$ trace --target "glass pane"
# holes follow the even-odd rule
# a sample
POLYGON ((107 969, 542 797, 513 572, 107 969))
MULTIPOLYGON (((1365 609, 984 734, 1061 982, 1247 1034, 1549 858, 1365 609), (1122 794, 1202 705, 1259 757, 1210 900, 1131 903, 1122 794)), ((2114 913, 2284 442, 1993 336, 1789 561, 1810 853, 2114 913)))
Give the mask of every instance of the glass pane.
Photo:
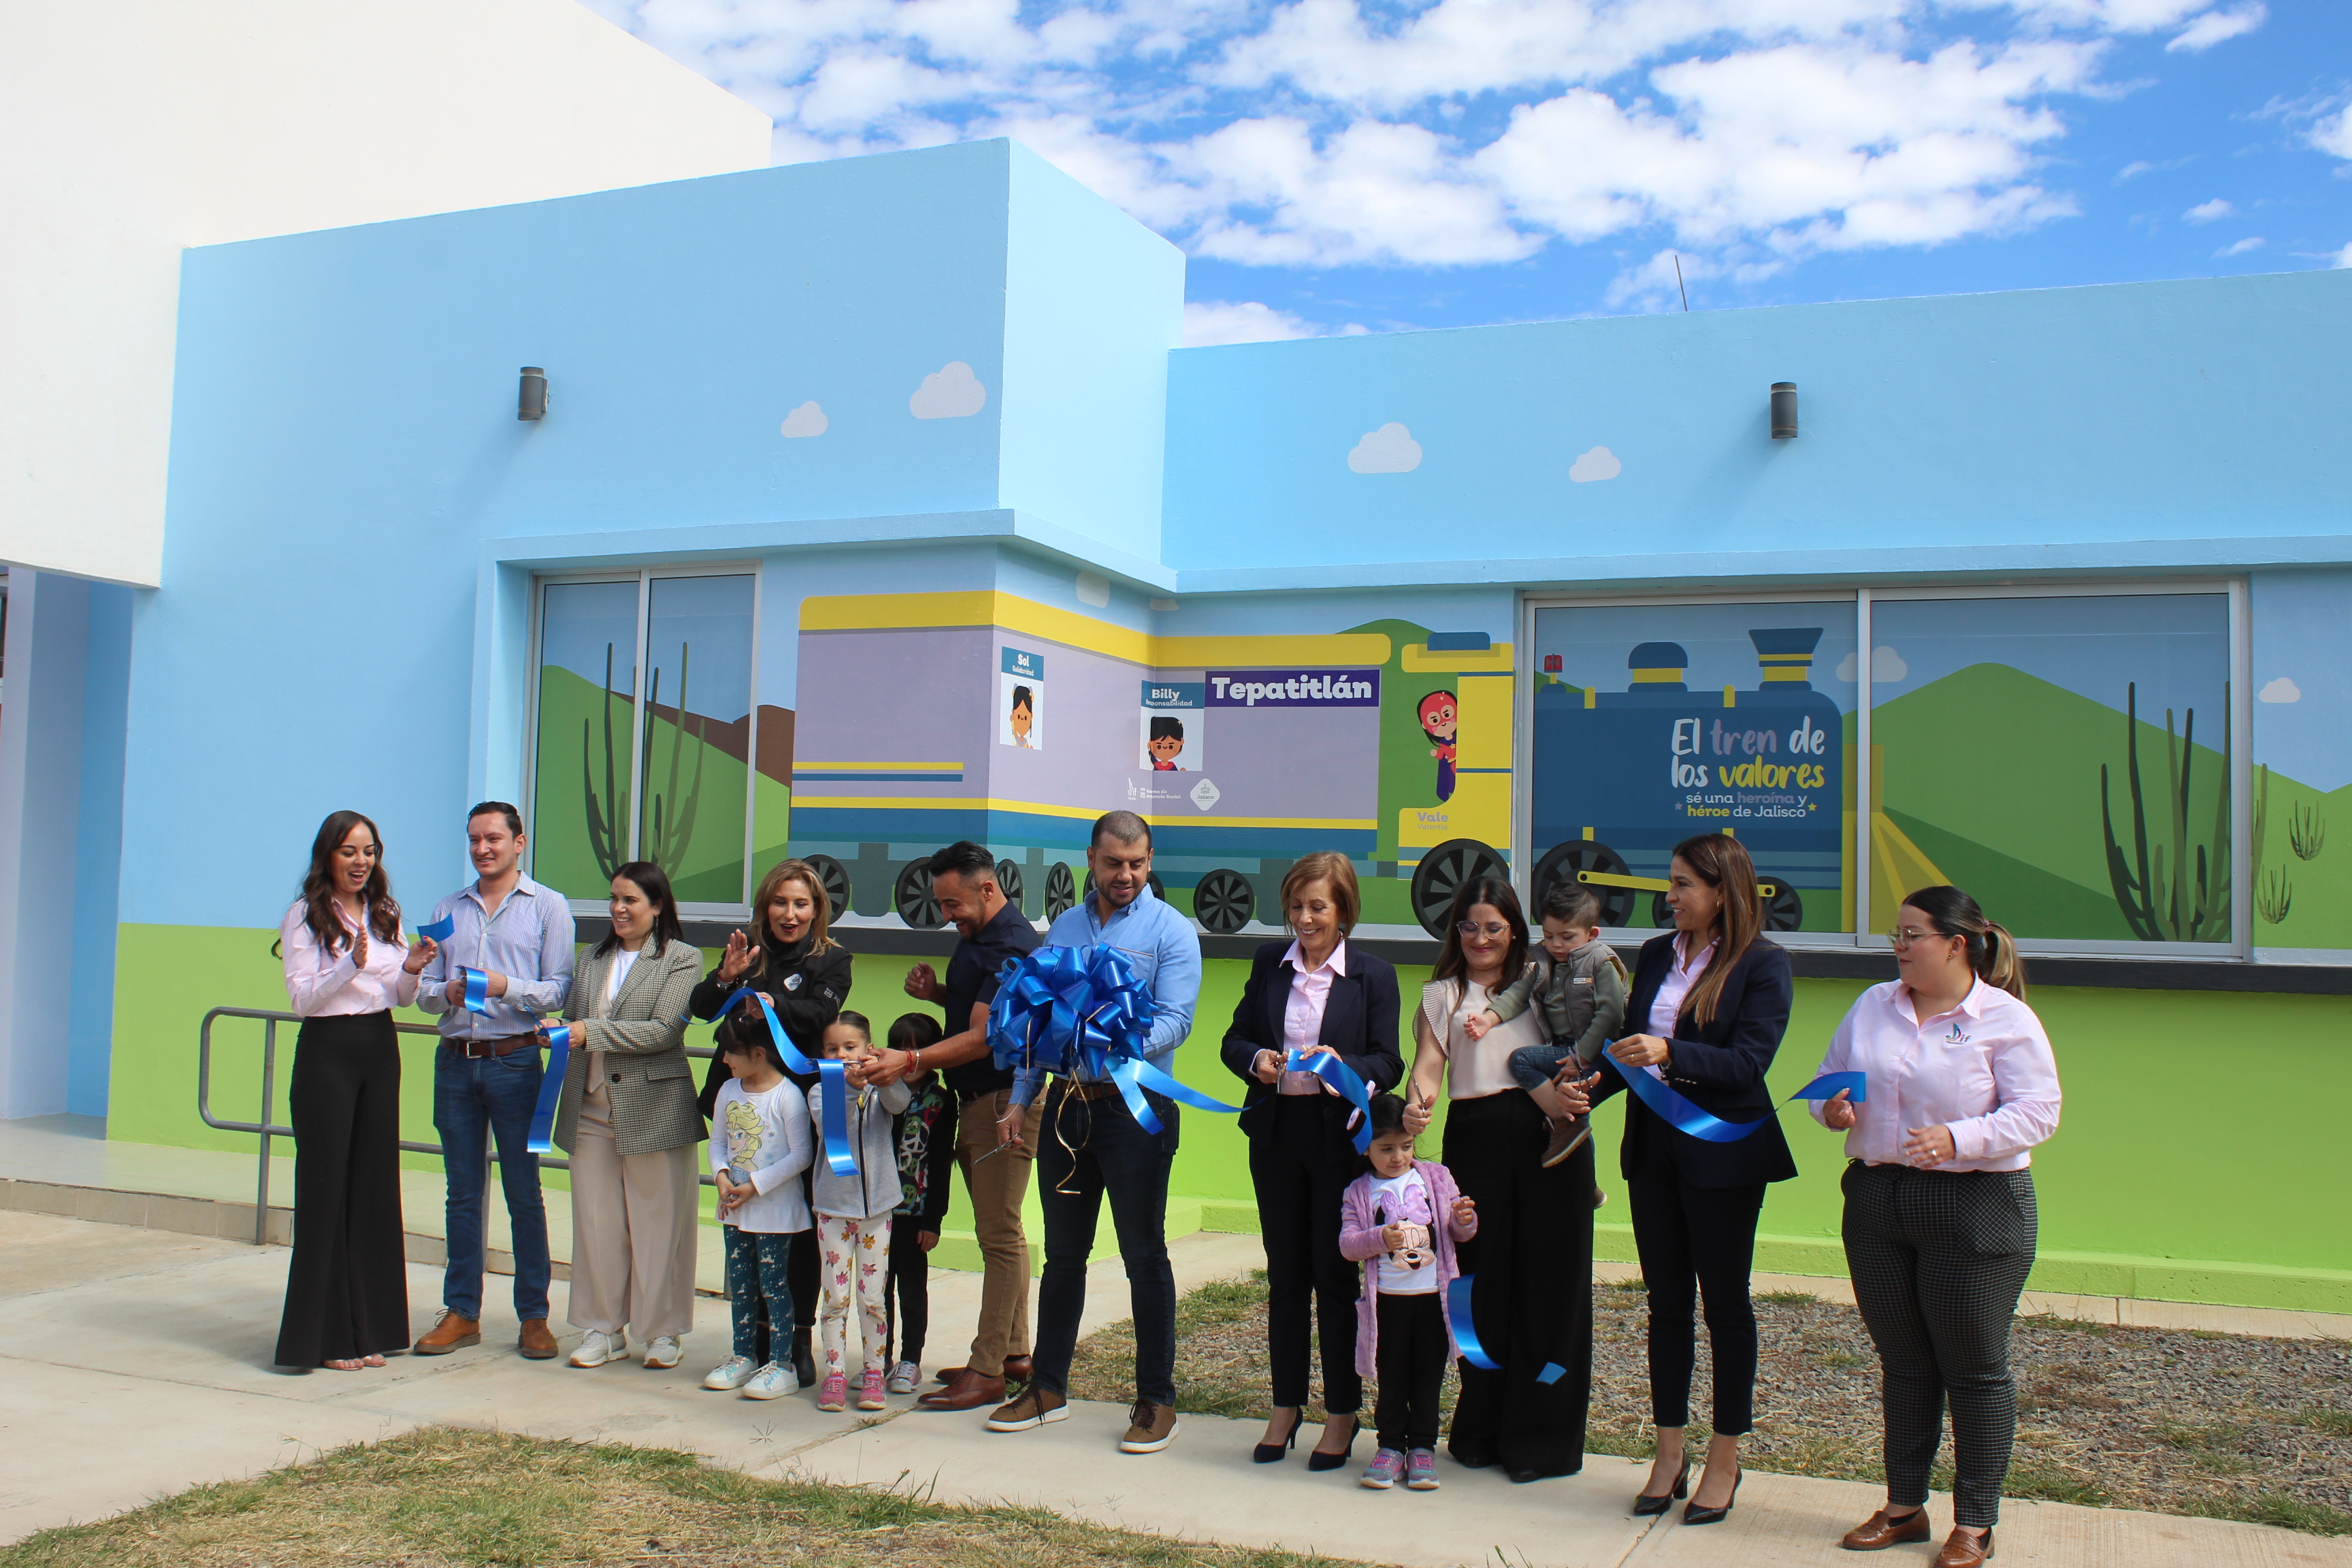
POLYGON ((750 787, 753 578, 748 575, 656 578, 650 584, 647 684, 639 857, 663 867, 680 903, 742 903, 748 895, 745 880, 746 833, 750 787))
POLYGON ((1993 920, 2021 938, 2223 942, 2231 940, 2227 596, 2218 594, 1877 602, 1873 608, 1873 921, 1887 931, 1905 890, 1946 882, 1966 889, 1993 920))
POLYGON ((572 898, 602 900, 608 895, 611 871, 628 858, 630 762, 635 717, 637 582, 552 583, 542 590, 534 796, 531 812, 531 876, 572 898))
POLYGON ((1605 924, 1640 928, 1670 926, 1661 899, 1674 845, 1697 833, 1731 832, 1748 848, 1766 889, 1766 921, 1771 931, 1847 931, 1853 930, 1852 823, 1846 782, 1853 776, 1855 610, 1851 599, 1806 603, 1613 605, 1538 610, 1531 795, 1536 909, 1555 879, 1580 879, 1601 899, 1605 924))

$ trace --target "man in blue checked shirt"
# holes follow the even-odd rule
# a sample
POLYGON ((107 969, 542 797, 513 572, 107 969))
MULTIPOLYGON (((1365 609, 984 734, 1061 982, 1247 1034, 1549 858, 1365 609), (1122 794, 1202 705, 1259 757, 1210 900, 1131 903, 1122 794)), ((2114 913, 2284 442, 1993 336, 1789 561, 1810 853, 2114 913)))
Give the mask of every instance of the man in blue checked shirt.
POLYGON ((511 1232, 520 1352, 530 1359, 551 1359, 559 1349, 549 1327, 550 1249, 537 1159, 527 1144, 543 1074, 537 1031, 543 1017, 561 1009, 570 985, 575 957, 574 921, 563 896, 521 874, 519 863, 526 841, 518 808, 503 802, 484 802, 468 814, 467 838, 478 882, 436 902, 431 920, 451 919, 455 925, 420 976, 417 1006, 441 1015, 435 1071, 434 1121, 443 1145, 446 1189, 446 1260, 443 1309, 435 1326, 413 1345, 415 1354, 439 1354, 478 1342, 485 1253, 487 1137, 495 1137, 511 1232), (483 976, 484 1012, 466 1006, 466 969, 483 976))
MULTIPOLYGON (((1016 1078, 999 1136, 1007 1144, 1021 1138, 1025 1107, 1044 1090, 1045 1106, 1035 1162, 1045 1227, 1045 1262, 1039 1289, 1033 1379, 1022 1394, 998 1409, 987 1425, 992 1431, 1022 1431, 1066 1415, 1066 1380, 1084 1305, 1087 1268, 1102 1201, 1107 1195, 1129 1283, 1137 1346, 1138 1396, 1121 1449, 1144 1454, 1166 1448, 1174 1435, 1174 1283, 1163 1233, 1170 1173, 1178 1143, 1178 1108, 1167 1097, 1143 1090, 1163 1130, 1150 1134, 1136 1120, 1115 1084, 1083 1071, 1045 1085, 1042 1069, 1028 1068, 1016 1078)), ((1189 1034, 1202 979, 1201 944, 1191 921, 1151 892, 1151 829, 1132 812, 1116 811, 1097 820, 1087 857, 1094 891, 1051 924, 1045 947, 1115 946, 1153 995, 1157 1011, 1143 1054, 1153 1066, 1172 1073, 1174 1054, 1189 1034)))

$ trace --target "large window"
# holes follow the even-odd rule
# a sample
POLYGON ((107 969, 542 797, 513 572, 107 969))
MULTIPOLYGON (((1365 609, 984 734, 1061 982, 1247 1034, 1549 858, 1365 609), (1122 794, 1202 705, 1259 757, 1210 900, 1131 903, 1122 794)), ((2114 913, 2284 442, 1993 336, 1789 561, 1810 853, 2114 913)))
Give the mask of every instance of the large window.
POLYGON ((1520 832, 1534 898, 1562 876, 1591 887, 1611 926, 1643 931, 1670 924, 1659 890, 1673 844, 1696 832, 1730 831, 1749 848, 1767 889, 1767 923, 1801 942, 1875 941, 1909 889, 1946 881, 1964 888, 2029 948, 2214 954, 2243 946, 2249 884, 2236 856, 2246 763, 2232 708, 2240 612, 2227 585, 2160 591, 1906 590, 1727 599, 1530 604, 1528 632, 1533 660, 1520 832))
POLYGON ((740 571, 547 580, 539 584, 531 817, 532 876, 576 900, 603 900, 614 868, 629 860, 650 860, 667 872, 680 904, 709 911, 737 910, 748 900, 751 758, 755 755, 753 685, 756 578, 740 571))

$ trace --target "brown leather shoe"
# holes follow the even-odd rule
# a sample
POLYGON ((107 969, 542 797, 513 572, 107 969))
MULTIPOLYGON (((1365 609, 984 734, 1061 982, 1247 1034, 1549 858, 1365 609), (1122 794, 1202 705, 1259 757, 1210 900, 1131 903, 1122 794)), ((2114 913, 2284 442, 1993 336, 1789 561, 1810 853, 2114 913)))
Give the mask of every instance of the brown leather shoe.
POLYGON ((1840 1542, 1843 1548, 1853 1551, 1876 1551, 1898 1544, 1920 1542, 1931 1539, 1931 1530, 1926 1509, 1917 1509, 1897 1519, 1892 1518, 1883 1507, 1863 1524, 1846 1532, 1840 1542))
POLYGON ((1993 1556, 1993 1530, 1986 1528, 1980 1543, 1957 1526, 1948 1538, 1944 1545, 1933 1561, 1932 1568, 1979 1568, 1993 1556))
POLYGON ((558 1355, 559 1346, 544 1318, 535 1318, 522 1321, 519 1341, 519 1353, 526 1359, 551 1359, 558 1355))
POLYGON ((1029 1383, 1034 1375, 1034 1364, 1032 1356, 1027 1353, 1007 1355, 1003 1364, 1003 1377, 1006 1383, 1029 1383))
POLYGON ((1171 1405, 1159 1405, 1148 1400, 1139 1399, 1131 1409, 1129 1427, 1119 1446, 1122 1452, 1135 1454, 1157 1452, 1168 1447, 1179 1426, 1176 1409, 1171 1405))
POLYGON ((458 1348, 478 1344, 480 1341, 478 1320, 462 1317, 445 1308, 431 1330, 415 1341, 412 1348, 413 1354, 434 1355, 448 1353, 458 1348))
POLYGON ((998 1404, 1004 1401, 1006 1391, 1003 1379, 981 1376, 966 1367, 946 1386, 920 1395, 918 1403, 922 1408, 947 1411, 963 1411, 998 1404))

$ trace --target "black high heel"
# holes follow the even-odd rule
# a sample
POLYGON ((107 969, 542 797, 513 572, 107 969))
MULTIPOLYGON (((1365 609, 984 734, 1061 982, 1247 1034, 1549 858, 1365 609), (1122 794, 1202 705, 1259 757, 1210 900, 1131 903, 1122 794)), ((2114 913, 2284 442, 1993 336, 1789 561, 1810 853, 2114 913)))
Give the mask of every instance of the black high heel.
POLYGON ((1686 1497, 1689 1465, 1685 1457, 1668 1494, 1653 1496, 1644 1492, 1638 1494, 1632 1510, 1635 1516, 1648 1516, 1662 1515, 1669 1511, 1673 1501, 1686 1497))
POLYGON ((1307 1466, 1310 1471, 1327 1471, 1342 1468, 1350 1462, 1353 1440, 1360 1429, 1360 1422, 1350 1413, 1350 1431, 1348 1447, 1338 1453, 1326 1452, 1319 1447, 1310 1452, 1307 1466))
POLYGON ((1735 1473, 1734 1484, 1729 1497, 1721 1508, 1700 1508, 1694 1502, 1685 1506, 1684 1523, 1690 1525, 1711 1524, 1722 1521, 1732 1510, 1740 1481, 1744 1477, 1744 1469, 1735 1473))
POLYGON ((1286 1453, 1295 1448, 1298 1430, 1303 1424, 1303 1410, 1295 1413, 1293 1424, 1283 1442, 1271 1444, 1260 1443, 1254 1447, 1252 1458, 1255 1463, 1265 1464, 1278 1462, 1284 1458, 1286 1453))

